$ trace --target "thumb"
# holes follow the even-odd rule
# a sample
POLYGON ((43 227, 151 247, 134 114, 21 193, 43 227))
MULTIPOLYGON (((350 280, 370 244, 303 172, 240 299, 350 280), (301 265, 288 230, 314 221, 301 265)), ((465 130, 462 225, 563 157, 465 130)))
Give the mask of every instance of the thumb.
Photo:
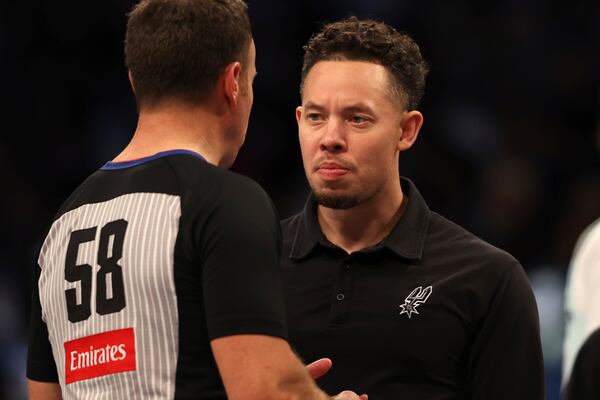
POLYGON ((306 366, 306 369, 312 379, 317 379, 326 374, 330 369, 332 365, 332 361, 327 358, 322 358, 311 363, 306 366))

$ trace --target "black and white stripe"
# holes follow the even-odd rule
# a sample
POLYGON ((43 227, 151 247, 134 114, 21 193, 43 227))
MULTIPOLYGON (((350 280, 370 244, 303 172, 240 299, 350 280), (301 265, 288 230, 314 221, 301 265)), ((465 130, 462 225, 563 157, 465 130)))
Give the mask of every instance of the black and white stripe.
POLYGON ((41 268, 41 275, 38 283, 43 319, 47 325, 64 398, 89 400, 115 398, 173 399, 175 390, 175 377, 178 349, 178 319, 177 302, 174 278, 174 253, 181 212, 179 196, 157 193, 131 193, 103 202, 83 205, 66 213, 54 222, 44 243, 38 260, 41 268), (65 365, 64 342, 99 333, 133 326, 135 334, 137 365, 136 371, 117 373, 65 385, 65 365), (126 301, 126 307, 118 312, 102 316, 95 312, 97 259, 100 231, 102 226, 119 219, 125 219, 128 223, 123 249, 123 256, 118 263, 122 266, 126 301), (82 301, 80 283, 71 283, 65 280, 65 256, 71 232, 97 226, 96 240, 79 245, 77 264, 91 264, 94 270, 92 281, 91 316, 84 321, 73 323, 68 320, 65 296, 65 290, 77 287, 78 301, 82 301))

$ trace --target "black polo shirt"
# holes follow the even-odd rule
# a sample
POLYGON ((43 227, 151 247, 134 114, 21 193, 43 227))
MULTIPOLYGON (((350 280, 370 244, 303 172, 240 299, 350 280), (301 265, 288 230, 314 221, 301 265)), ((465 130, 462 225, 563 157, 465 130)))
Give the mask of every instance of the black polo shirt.
POLYGON ((532 400, 544 398, 543 365, 536 303, 527 277, 519 263, 507 253, 494 247, 430 210, 412 182, 403 178, 400 183, 409 200, 404 214, 387 238, 377 245, 349 254, 326 240, 318 224, 314 197, 310 195, 303 212, 283 221, 283 269, 290 343, 307 363, 321 357, 330 357, 333 361, 333 369, 317 382, 328 394, 347 389, 369 394, 370 400, 421 399, 439 399, 532 400))

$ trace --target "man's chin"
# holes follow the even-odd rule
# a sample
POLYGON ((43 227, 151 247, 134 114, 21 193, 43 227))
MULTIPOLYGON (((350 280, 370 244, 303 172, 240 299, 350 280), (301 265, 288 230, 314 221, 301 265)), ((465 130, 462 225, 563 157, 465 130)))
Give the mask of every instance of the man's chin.
POLYGON ((321 191, 314 191, 314 195, 317 203, 318 204, 324 207, 335 209, 349 209, 354 207, 360 204, 361 200, 358 196, 349 194, 329 193, 321 191))

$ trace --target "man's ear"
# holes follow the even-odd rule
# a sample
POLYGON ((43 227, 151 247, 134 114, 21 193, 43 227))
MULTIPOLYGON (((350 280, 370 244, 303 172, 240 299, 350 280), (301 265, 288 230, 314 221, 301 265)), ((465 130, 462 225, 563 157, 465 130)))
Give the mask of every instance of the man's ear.
POLYGON ((298 106, 295 111, 296 118, 298 126, 300 126, 301 121, 303 112, 303 108, 302 106, 298 106))
POLYGON ((135 86, 133 76, 130 69, 129 71, 128 69, 128 78, 132 89, 135 95, 135 86))
POLYGON ((423 123, 423 115, 419 111, 413 110, 414 111, 404 112, 400 125, 401 133, 400 138, 398 142, 397 147, 399 151, 403 151, 407 150, 412 147, 416 140, 420 131, 421 127, 423 123))
POLYGON ((241 72, 242 68, 240 62, 235 61, 231 63, 227 66, 222 74, 223 79, 222 84, 223 93, 227 102, 229 106, 233 108, 237 106, 238 102, 238 97, 240 94, 240 84, 241 72))

